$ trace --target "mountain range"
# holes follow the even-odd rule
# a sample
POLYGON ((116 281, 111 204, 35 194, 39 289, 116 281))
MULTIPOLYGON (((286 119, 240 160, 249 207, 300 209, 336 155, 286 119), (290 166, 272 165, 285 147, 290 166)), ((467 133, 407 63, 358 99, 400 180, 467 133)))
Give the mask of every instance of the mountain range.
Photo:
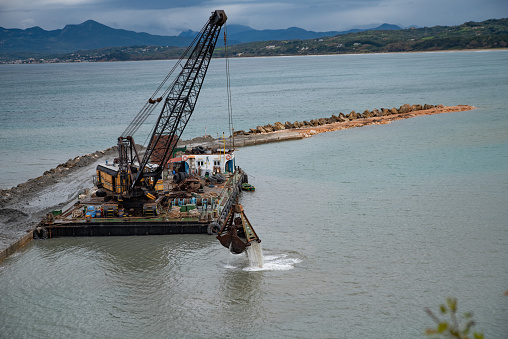
MULTIPOLYGON (((270 41, 293 40, 302 40, 326 37, 330 37, 342 34, 354 33, 371 30, 398 30, 403 29, 399 26, 386 23, 376 27, 364 29, 352 29, 345 31, 334 31, 320 32, 310 31, 296 27, 292 27, 285 29, 280 29, 272 30, 268 29, 264 30, 257 30, 248 26, 238 25, 229 25, 227 28, 227 35, 231 44, 243 43, 257 41, 270 41)), ((193 37, 200 32, 190 31, 181 32, 180 37, 193 37)))
POLYGON ((78 25, 67 25, 62 29, 47 31, 39 27, 35 27, 24 29, 7 29, 0 26, 0 53, 26 52, 37 53, 67 53, 82 50, 96 49, 106 47, 114 47, 140 45, 173 46, 188 46, 193 39, 188 37, 151 35, 147 33, 141 33, 120 29, 115 29, 92 20, 88 20, 78 25))
MULTIPOLYGON (((198 32, 187 30, 176 36, 163 36, 112 28, 92 20, 88 20, 80 24, 74 25, 67 25, 62 29, 47 31, 39 27, 35 27, 24 29, 9 29, 0 27, 0 54, 25 53, 45 54, 58 53, 69 53, 82 50, 98 49, 108 47, 139 46, 174 46, 181 47, 188 46, 198 32)), ((343 31, 315 32, 296 27, 291 27, 286 29, 268 30, 257 30, 248 26, 238 25, 227 25, 228 44, 232 45, 242 43, 256 41, 272 41, 319 38, 370 30, 401 30, 400 26, 386 24, 377 27, 368 29, 355 29, 343 31)))

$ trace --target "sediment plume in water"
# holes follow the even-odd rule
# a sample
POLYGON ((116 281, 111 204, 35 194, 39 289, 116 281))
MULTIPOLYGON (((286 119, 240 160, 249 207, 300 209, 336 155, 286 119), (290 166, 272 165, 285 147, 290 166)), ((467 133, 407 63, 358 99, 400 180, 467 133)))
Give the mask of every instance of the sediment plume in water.
POLYGON ((251 245, 247 247, 247 251, 246 252, 249 259, 249 266, 252 267, 258 268, 262 268, 264 263, 263 260, 263 253, 261 244, 256 241, 255 241, 251 243, 251 245))

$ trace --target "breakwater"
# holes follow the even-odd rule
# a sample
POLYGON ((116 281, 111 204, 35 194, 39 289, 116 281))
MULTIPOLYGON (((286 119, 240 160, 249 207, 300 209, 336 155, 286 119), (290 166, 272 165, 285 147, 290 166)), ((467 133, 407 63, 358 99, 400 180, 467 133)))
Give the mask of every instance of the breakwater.
POLYGON ((248 131, 239 131, 235 132, 235 135, 246 135, 268 133, 277 131, 321 126, 329 124, 353 121, 353 120, 392 116, 413 112, 429 110, 437 108, 444 108, 444 105, 430 105, 426 104, 422 105, 414 105, 404 104, 397 109, 394 107, 390 109, 382 108, 380 109, 366 110, 362 113, 358 113, 353 110, 348 115, 341 112, 337 115, 333 115, 328 118, 319 118, 301 122, 297 121, 293 123, 286 121, 285 123, 277 122, 273 124, 269 124, 252 128, 248 131))
POLYGON ((434 105, 414 105, 404 104, 398 108, 365 110, 362 114, 352 110, 349 114, 340 113, 327 118, 319 118, 300 122, 296 121, 292 123, 288 121, 284 123, 278 122, 262 126, 258 126, 247 131, 242 130, 234 132, 234 141, 230 139, 228 141, 230 147, 233 143, 235 147, 250 146, 263 143, 285 141, 306 138, 320 133, 377 124, 386 124, 398 120, 419 116, 463 111, 475 109, 475 106, 463 105, 452 106, 434 105))
POLYGON ((46 171, 40 176, 19 184, 9 189, 0 189, 0 208, 1 208, 10 203, 20 202, 21 197, 25 198, 31 194, 35 194, 42 189, 56 183, 59 179, 72 173, 76 170, 90 165, 99 159, 110 155, 117 154, 116 145, 103 151, 97 151, 93 153, 77 157, 70 159, 64 163, 60 164, 56 167, 46 171))

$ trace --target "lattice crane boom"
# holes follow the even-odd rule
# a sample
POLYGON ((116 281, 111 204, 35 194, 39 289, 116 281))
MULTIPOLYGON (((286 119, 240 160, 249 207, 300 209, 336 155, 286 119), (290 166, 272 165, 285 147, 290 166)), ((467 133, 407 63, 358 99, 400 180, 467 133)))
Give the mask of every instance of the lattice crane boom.
POLYGON ((188 59, 178 76, 172 84, 169 93, 166 98, 161 112, 135 178, 132 183, 132 188, 139 184, 142 177, 152 177, 152 187, 161 176, 164 167, 173 151, 193 112, 198 97, 222 26, 227 19, 224 11, 216 10, 211 16, 188 59), (156 168, 146 171, 147 163, 157 164, 156 168))

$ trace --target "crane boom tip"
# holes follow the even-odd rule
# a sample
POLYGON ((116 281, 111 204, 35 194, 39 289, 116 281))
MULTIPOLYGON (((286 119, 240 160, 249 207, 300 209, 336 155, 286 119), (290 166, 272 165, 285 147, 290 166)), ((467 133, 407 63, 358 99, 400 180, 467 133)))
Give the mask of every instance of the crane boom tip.
POLYGON ((224 10, 215 10, 212 14, 212 15, 211 19, 213 20, 213 24, 220 26, 224 25, 227 20, 227 15, 226 15, 224 10))

